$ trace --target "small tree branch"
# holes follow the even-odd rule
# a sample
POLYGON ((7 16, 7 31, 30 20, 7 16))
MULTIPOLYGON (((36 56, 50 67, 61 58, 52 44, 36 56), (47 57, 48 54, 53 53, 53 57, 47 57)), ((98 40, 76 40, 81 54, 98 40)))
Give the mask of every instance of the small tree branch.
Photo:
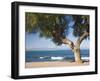
POLYGON ((74 43, 70 40, 66 38, 63 39, 62 37, 61 39, 63 43, 63 44, 67 44, 71 49, 74 49, 74 43))
POLYGON ((66 38, 60 37, 62 36, 58 35, 60 34, 55 31, 53 31, 52 34, 54 37, 59 37, 59 39, 63 42, 61 43, 68 45, 73 51, 74 47, 74 43, 70 40, 66 38))
POLYGON ((89 33, 85 31, 84 31, 83 35, 80 36, 76 42, 75 46, 76 44, 76 46, 80 46, 81 42, 88 36, 89 36, 89 33))

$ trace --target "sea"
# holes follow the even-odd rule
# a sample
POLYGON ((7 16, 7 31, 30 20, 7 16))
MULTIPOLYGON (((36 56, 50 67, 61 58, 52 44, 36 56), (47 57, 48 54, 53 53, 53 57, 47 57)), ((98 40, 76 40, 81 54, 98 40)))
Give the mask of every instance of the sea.
MULTIPOLYGON (((74 55, 72 51, 70 50, 36 50, 34 51, 25 51, 25 61, 28 62, 43 62, 50 61, 48 62, 55 61, 68 61, 66 60, 70 61, 74 61, 75 59, 74 60, 74 55)), ((89 50, 87 49, 83 49, 85 50, 81 50, 81 58, 87 60, 89 59, 89 50)))

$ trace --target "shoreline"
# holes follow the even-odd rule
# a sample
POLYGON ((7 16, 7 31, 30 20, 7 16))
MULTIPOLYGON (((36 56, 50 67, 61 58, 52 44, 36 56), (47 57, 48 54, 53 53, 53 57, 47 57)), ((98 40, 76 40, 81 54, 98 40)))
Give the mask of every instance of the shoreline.
POLYGON ((63 62, 59 61, 54 61, 56 62, 52 61, 54 62, 25 62, 25 68, 34 68, 47 67, 64 67, 77 66, 85 66, 89 65, 89 62, 85 62, 81 64, 79 64, 75 62, 61 61, 63 62))

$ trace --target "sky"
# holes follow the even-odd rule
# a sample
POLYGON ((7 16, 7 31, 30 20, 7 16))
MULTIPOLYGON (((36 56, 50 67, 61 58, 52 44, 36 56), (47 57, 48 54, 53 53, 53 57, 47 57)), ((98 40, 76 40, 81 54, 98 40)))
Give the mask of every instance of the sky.
MULTIPOLYGON (((39 35, 39 33, 34 33, 36 34, 32 33, 26 33, 25 42, 25 43, 26 50, 37 50, 50 49, 58 50, 59 49, 63 50, 64 49, 70 49, 67 45, 63 44, 60 46, 55 45, 52 41, 51 39, 47 39, 44 37, 40 38, 39 35)), ((89 41, 87 38, 85 41, 84 39, 82 43, 81 44, 81 49, 88 49, 89 47, 89 41)), ((78 39, 76 38, 72 35, 72 34, 71 32, 68 36, 68 38, 74 42, 78 39)))
MULTIPOLYGON (((39 35, 39 33, 27 33, 26 31, 25 36, 25 49, 28 50, 47 50, 48 49, 57 50, 61 49, 59 50, 70 49, 67 45, 63 44, 60 46, 55 45, 52 41, 51 39, 47 39, 44 37, 40 38, 39 35)), ((73 36, 72 31, 73 33, 72 25, 73 27, 74 23, 71 17, 69 17, 65 18, 69 21, 66 22, 69 22, 68 27, 69 25, 70 30, 69 28, 69 33, 67 37, 68 38, 72 41, 74 42, 78 39, 77 38, 73 36)), ((83 40, 80 47, 82 49, 89 49, 89 40, 87 39, 85 40, 83 40)))

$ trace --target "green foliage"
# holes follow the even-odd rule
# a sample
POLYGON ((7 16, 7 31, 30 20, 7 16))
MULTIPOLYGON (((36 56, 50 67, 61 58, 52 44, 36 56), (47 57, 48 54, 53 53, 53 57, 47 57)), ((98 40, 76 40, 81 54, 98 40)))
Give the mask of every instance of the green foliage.
MULTIPOLYGON (((26 12, 25 17, 25 21, 26 25, 25 23, 26 28, 26 32, 31 32, 29 33, 33 32, 37 32, 40 33, 40 37, 44 37, 47 38, 52 39, 52 40, 55 44, 60 45, 62 44, 61 38, 65 38, 66 36, 67 31, 68 33, 68 23, 66 19, 66 16, 68 15, 56 14, 36 13, 26 12)), ((70 15, 73 19, 75 23, 73 27, 74 31, 73 29, 73 35, 77 37, 77 36, 81 36, 82 35, 84 31, 88 31, 89 33, 89 16, 75 15, 70 15)))
POLYGON ((75 34, 73 35, 77 37, 82 35, 84 32, 85 31, 87 31, 89 34, 89 16, 84 16, 80 15, 76 16, 78 15, 74 15, 73 18, 75 22, 73 34, 75 34))

